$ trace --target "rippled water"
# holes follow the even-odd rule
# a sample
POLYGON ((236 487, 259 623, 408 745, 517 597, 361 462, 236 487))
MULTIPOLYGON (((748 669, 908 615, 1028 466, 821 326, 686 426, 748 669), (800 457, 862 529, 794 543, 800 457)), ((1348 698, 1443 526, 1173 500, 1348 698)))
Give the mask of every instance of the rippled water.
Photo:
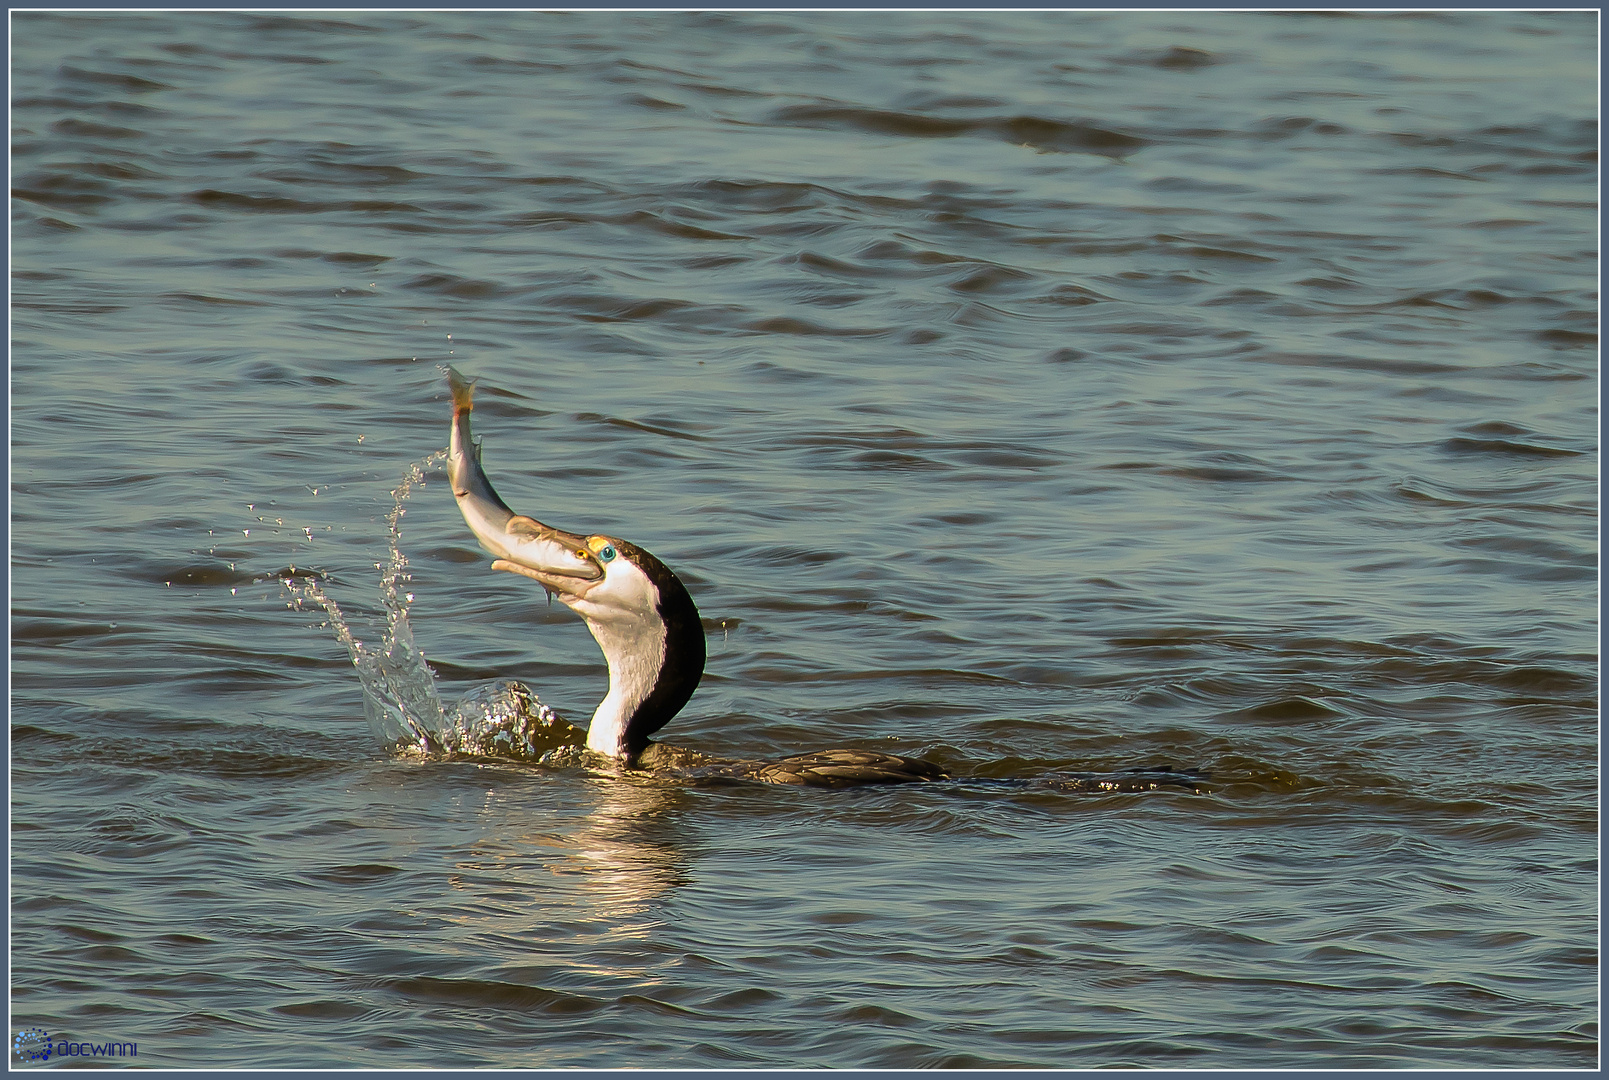
MULTIPOLYGON (((1195 13, 238 13, 13 15, 12 1022, 64 1039, 137 1041, 139 1064, 178 1066, 1593 1066, 1597 1060, 1596 13, 1349 16, 1195 13), (847 744, 931 757, 958 780, 854 792, 682 784, 584 769, 390 757, 368 735, 359 679, 319 612, 289 607, 281 575, 316 573, 364 641, 379 641, 392 489, 447 438, 444 360, 477 377, 488 472, 515 508, 562 527, 625 536, 658 554, 687 582, 705 617, 711 658, 700 691, 660 737, 693 750, 756 758, 847 744), (1208 772, 1208 790, 1091 794, 1018 781, 1167 764, 1208 772)), ((414 633, 444 696, 512 676, 580 724, 602 694, 605 667, 582 623, 477 550, 439 472, 426 472, 399 519, 414 633)))

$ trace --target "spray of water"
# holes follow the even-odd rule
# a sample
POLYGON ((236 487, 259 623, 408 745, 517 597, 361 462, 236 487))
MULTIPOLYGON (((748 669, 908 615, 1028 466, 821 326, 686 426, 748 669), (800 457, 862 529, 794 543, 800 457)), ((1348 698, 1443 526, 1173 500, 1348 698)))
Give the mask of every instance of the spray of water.
POLYGON ((396 752, 431 756, 505 758, 550 763, 584 745, 585 733, 568 724, 523 684, 507 679, 473 688, 450 708, 444 708, 436 686, 435 676, 414 638, 407 614, 413 597, 404 587, 411 580, 407 560, 401 549, 401 521, 414 488, 425 486, 427 472, 446 458, 446 451, 439 451, 410 465, 393 493, 394 504, 386 519, 388 528, 388 559, 374 565, 380 572, 380 598, 386 615, 381 643, 372 649, 358 638, 339 606, 314 577, 288 576, 280 580, 295 607, 314 604, 326 614, 329 627, 347 649, 362 685, 367 723, 380 744, 396 752))

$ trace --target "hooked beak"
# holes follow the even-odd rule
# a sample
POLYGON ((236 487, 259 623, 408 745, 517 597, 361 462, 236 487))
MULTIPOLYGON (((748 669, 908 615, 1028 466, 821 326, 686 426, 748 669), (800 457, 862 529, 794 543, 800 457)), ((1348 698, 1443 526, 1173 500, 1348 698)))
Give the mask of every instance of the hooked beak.
POLYGON ((552 528, 523 515, 514 515, 507 522, 502 542, 495 548, 477 533, 484 547, 503 556, 493 561, 492 568, 526 576, 561 596, 581 596, 604 577, 605 570, 583 537, 552 528))

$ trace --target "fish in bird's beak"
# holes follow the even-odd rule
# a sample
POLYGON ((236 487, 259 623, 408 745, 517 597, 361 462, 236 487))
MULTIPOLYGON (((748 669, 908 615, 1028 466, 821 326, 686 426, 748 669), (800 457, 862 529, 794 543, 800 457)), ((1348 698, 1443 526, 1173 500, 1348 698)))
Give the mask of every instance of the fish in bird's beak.
POLYGON ((454 400, 447 469, 455 498, 467 524, 483 548, 496 557, 492 568, 528 576, 550 590, 565 596, 582 596, 606 575, 594 546, 600 538, 589 538, 567 533, 512 511, 495 492, 480 465, 480 447, 471 434, 473 383, 448 365, 445 369, 454 400))

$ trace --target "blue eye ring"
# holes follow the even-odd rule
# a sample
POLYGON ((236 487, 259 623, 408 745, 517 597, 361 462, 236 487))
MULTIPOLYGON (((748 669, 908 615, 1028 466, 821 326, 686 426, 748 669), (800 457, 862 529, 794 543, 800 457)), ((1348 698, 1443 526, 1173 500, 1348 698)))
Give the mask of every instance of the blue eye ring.
POLYGON ((600 562, 606 563, 611 561, 616 557, 617 553, 612 545, 605 545, 597 552, 597 556, 600 562))

